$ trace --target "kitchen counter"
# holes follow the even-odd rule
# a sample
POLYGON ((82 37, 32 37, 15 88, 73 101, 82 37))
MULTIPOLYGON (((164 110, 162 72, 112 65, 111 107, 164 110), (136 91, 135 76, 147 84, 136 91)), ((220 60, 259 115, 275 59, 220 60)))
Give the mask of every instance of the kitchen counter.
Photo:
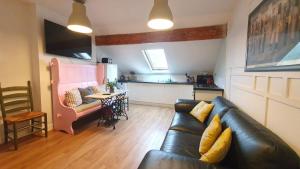
POLYGON ((193 85, 193 89, 196 90, 205 90, 220 91, 224 91, 224 89, 217 87, 219 86, 213 85, 199 85, 194 83, 182 82, 155 82, 139 81, 118 81, 118 83, 137 83, 154 84, 163 84, 180 85, 193 85))
POLYGON ((193 90, 194 84, 175 82, 153 82, 133 81, 129 81, 123 82, 125 81, 119 81, 119 83, 120 87, 127 90, 128 91, 128 95, 131 103, 138 104, 152 105, 173 107, 174 104, 178 98, 189 99, 193 99, 193 90))
POLYGON ((215 97, 219 96, 223 96, 224 94, 224 89, 217 87, 219 86, 213 85, 199 85, 195 84, 193 89, 194 91, 194 98, 195 100, 199 100, 212 101, 215 97))
POLYGON ((204 90, 219 91, 224 91, 224 89, 217 87, 219 86, 213 85, 202 85, 194 84, 194 90, 204 90))
POLYGON ((138 81, 118 81, 118 83, 138 83, 153 84, 164 84, 179 85, 194 85, 194 83, 180 82, 152 82, 138 81))
POLYGON ((223 90, 215 85, 209 86, 200 86, 194 83, 180 82, 160 82, 138 81, 118 81, 123 87, 121 88, 128 90, 128 95, 131 99, 130 100, 134 103, 139 103, 143 104, 148 103, 168 105, 173 105, 178 98, 190 99, 203 100, 207 100, 207 101, 211 100, 217 96, 223 96, 223 90))

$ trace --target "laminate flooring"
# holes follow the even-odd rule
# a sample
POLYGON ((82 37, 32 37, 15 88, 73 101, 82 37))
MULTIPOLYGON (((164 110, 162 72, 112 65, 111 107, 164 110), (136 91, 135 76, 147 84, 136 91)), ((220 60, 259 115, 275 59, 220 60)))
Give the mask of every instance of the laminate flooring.
POLYGON ((138 105, 130 105, 129 120, 121 119, 116 125, 116 129, 101 127, 97 127, 97 120, 81 125, 78 132, 74 136, 58 131, 50 131, 48 138, 35 136, 22 140, 19 145, 19 149, 16 151, 10 150, 12 146, 4 145, 0 145, 0 168, 3 169, 75 169, 136 169, 147 152, 152 149, 159 149, 162 143, 174 115, 174 110, 170 108, 157 107, 138 105))

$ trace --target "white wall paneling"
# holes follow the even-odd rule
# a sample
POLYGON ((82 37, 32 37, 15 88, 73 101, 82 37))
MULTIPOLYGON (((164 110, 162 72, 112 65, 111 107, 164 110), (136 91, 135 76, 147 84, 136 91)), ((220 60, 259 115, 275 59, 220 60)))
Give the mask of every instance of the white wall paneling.
POLYGON ((228 24, 228 34, 226 40, 226 45, 225 66, 223 70, 218 70, 226 72, 225 96, 228 98, 248 114, 278 135, 286 142, 300 155, 300 138, 298 137, 300 128, 300 88, 300 72, 244 72, 245 63, 246 57, 248 17, 251 11, 253 11, 263 0, 244 0, 242 1, 237 1, 236 6, 232 13, 231 18, 228 24))
POLYGON ((238 106, 259 122, 269 128, 290 144, 299 154, 300 148, 299 144, 300 140, 297 133, 299 133, 300 125, 299 121, 300 119, 300 92, 299 88, 300 84, 300 77, 299 73, 293 72, 282 72, 260 73, 242 72, 243 68, 231 68, 230 81, 230 99, 238 106))

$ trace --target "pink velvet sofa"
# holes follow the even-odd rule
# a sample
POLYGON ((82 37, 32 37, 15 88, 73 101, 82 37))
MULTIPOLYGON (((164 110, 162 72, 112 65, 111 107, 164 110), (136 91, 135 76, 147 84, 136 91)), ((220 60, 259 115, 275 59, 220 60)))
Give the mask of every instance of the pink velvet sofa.
POLYGON ((102 64, 93 65, 73 64, 68 64, 60 63, 58 59, 56 57, 50 61, 51 71, 52 101, 53 121, 54 129, 64 131, 70 134, 74 134, 72 123, 82 117, 101 108, 100 102, 93 103, 89 105, 83 105, 76 108, 67 107, 64 103, 64 99, 65 91, 75 88, 84 88, 90 86, 101 85, 104 81, 104 65, 102 64))

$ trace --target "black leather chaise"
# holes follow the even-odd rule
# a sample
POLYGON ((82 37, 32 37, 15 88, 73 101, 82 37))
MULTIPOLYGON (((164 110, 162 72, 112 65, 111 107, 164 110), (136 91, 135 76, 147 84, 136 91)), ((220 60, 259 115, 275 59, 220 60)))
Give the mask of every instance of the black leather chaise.
POLYGON ((215 105, 208 119, 203 123, 201 123, 189 114, 189 113, 199 101, 178 99, 174 107, 176 112, 171 125, 160 150, 150 150, 145 156, 138 169, 300 169, 300 161, 298 155, 281 139, 271 131, 237 108, 234 104, 222 97, 217 97, 211 102, 215 105), (223 161, 216 165, 204 163, 199 160, 200 156, 201 156, 198 151, 200 141, 202 134, 209 123, 216 114, 219 114, 223 127, 230 127, 233 133, 231 146, 227 155, 223 161))

